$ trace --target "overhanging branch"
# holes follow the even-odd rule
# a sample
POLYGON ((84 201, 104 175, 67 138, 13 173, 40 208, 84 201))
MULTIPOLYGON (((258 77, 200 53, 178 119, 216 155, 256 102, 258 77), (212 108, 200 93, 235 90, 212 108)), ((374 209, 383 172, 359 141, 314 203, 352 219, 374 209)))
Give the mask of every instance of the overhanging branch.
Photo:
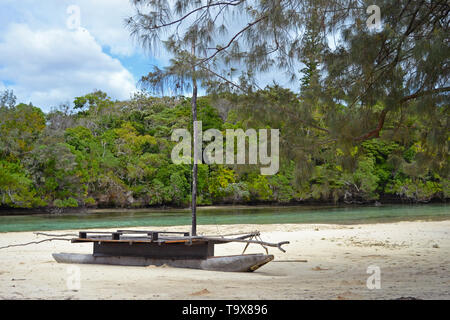
POLYGON ((439 93, 446 92, 450 91, 450 87, 441 87, 443 88, 438 88, 430 90, 424 91, 418 91, 415 93, 411 95, 403 97, 400 101, 402 103, 406 102, 413 99, 419 98, 423 96, 439 93))
POLYGON ((242 29, 234 35, 224 47, 221 47, 215 48, 216 50, 213 54, 207 57, 200 60, 197 64, 198 65, 205 63, 212 59, 219 53, 224 50, 225 50, 230 47, 235 40, 243 33, 252 27, 268 17, 268 15, 265 15, 247 24, 247 26, 242 29))
POLYGON ((225 1, 213 3, 209 3, 203 6, 199 7, 196 8, 190 11, 180 18, 166 23, 162 23, 159 25, 155 25, 148 28, 150 30, 160 29, 166 27, 170 26, 183 21, 191 15, 195 13, 204 9, 210 9, 211 7, 220 6, 236 6, 244 2, 246 0, 242 0, 238 1, 233 1, 229 2, 225 1))
MULTIPOLYGON (((353 139, 356 142, 361 142, 370 139, 379 137, 379 134, 384 125, 386 117, 388 110, 384 109, 381 113, 379 118, 377 127, 373 130, 372 130, 365 134, 360 136, 353 139)), ((416 99, 421 97, 438 93, 446 92, 450 91, 450 87, 441 87, 443 88, 438 88, 430 90, 422 91, 418 91, 413 94, 406 96, 399 100, 400 103, 404 103, 411 100, 416 99)))

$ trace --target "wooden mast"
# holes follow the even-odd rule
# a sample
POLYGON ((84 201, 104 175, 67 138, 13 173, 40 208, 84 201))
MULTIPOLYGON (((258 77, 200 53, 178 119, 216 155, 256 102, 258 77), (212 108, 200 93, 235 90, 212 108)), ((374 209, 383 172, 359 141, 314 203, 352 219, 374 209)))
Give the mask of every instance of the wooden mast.
MULTIPOLYGON (((191 206, 192 218, 192 225, 191 236, 196 236, 197 234, 196 228, 197 224, 196 217, 196 211, 197 189, 197 161, 199 158, 199 151, 197 147, 198 143, 197 110, 197 83, 195 73, 195 65, 193 65, 192 70, 192 80, 193 88, 191 104, 192 109, 193 133, 194 158, 192 174, 192 202, 191 206)), ((194 58, 195 56, 195 41, 193 41, 192 46, 191 53, 194 58)))

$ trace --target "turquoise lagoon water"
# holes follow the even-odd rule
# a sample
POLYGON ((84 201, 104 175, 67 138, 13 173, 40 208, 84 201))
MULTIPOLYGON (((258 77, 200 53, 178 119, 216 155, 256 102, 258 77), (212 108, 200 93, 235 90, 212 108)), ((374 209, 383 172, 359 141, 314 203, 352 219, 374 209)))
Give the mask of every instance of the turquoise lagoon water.
MULTIPOLYGON (((342 224, 358 224, 388 222, 411 220, 445 220, 450 219, 450 210, 446 204, 429 204, 427 205, 388 205, 363 207, 355 206, 342 207, 330 206, 292 206, 286 207, 272 206, 268 207, 252 206, 242 207, 198 208, 198 224, 218 225, 223 224, 285 224, 289 223, 342 224)), ((0 232, 25 231, 37 231, 73 229, 116 228, 124 228, 140 226, 167 226, 190 225, 191 217, 189 209, 167 210, 150 210, 143 210, 99 211, 87 213, 53 214, 18 215, 8 215, 0 216, 0 232)))

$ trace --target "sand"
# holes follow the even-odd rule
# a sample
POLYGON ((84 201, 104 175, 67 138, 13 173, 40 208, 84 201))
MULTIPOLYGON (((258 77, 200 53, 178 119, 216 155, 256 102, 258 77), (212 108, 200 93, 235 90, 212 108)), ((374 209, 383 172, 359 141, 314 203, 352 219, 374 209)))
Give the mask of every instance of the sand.
MULTIPOLYGON (((450 221, 414 221, 383 224, 351 225, 295 224, 265 225, 239 225, 199 226, 198 232, 202 234, 221 234, 259 230, 264 241, 273 242, 288 240, 290 244, 283 247, 288 251, 284 253, 275 248, 269 248, 269 252, 275 255, 275 260, 253 273, 233 273, 159 267, 128 267, 118 266, 57 264, 50 254, 57 252, 90 253, 92 244, 74 244, 64 241, 55 241, 21 247, 14 247, 0 250, 0 299, 203 299, 396 299, 404 297, 412 297, 420 299, 450 299, 450 221)), ((47 239, 30 232, 0 233, 0 246, 47 239)), ((241 242, 216 246, 216 255, 237 254, 242 252, 244 246, 241 242)), ((265 252, 260 246, 252 245, 248 248, 247 253, 265 252)), ((186 231, 189 227, 166 227, 164 230, 186 231)), ((48 232, 56 234, 78 232, 65 230, 48 232)), ((162 228, 145 227, 140 229, 157 230, 162 228)))

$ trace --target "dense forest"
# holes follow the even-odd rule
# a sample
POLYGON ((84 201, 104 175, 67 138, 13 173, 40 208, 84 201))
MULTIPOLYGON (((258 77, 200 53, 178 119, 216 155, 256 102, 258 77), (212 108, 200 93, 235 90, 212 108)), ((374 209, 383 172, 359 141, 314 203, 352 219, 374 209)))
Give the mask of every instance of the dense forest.
POLYGON ((132 38, 147 52, 162 51, 171 57, 169 65, 155 67, 139 81, 141 91, 125 101, 115 101, 100 89, 79 97, 66 97, 74 101, 45 113, 37 105, 18 103, 14 92, 7 90, 0 95, 0 207, 61 209, 83 207, 105 207, 190 206, 192 190, 197 190, 198 205, 261 203, 287 204, 291 203, 322 202, 357 204, 392 201, 411 202, 446 201, 450 195, 449 165, 450 125, 449 109, 450 39, 450 8, 447 1, 323 0, 253 1, 173 1, 132 0, 136 13, 123 21, 132 38), (252 129, 271 128, 280 130, 280 168, 276 175, 261 175, 259 165, 215 164, 174 164, 171 160, 171 151, 176 143, 170 139, 174 129, 192 129, 195 119, 202 121, 202 130, 252 129), (289 80, 289 87, 275 83, 261 88, 260 80, 274 73, 289 80))
MULTIPOLYGON (((31 104, 16 104, 14 93, 6 90, 2 95, 0 111, 0 199, 2 207, 36 208, 105 207, 188 206, 190 201, 191 165, 173 164, 170 155, 175 142, 171 141, 172 130, 179 128, 191 128, 190 97, 155 97, 142 93, 127 101, 112 101, 105 92, 97 91, 74 99, 74 109, 64 105, 46 114, 31 104)), ((427 148, 420 138, 427 119, 412 118, 408 120, 408 136, 416 139, 382 137, 365 141, 346 149, 339 145, 332 147, 308 131, 291 133, 295 126, 284 117, 270 117, 267 113, 278 110, 287 114, 301 106, 301 99, 288 89, 272 86, 249 95, 205 96, 198 99, 199 118, 203 123, 203 130, 210 128, 224 130, 228 128, 269 127, 280 128, 280 171, 274 176, 261 175, 257 165, 199 165, 198 204, 203 205, 230 203, 273 203, 284 204, 309 201, 359 203, 398 199, 410 202, 427 202, 434 199, 444 200, 450 196, 449 178, 436 169, 419 169, 417 163, 427 148), (249 109, 248 102, 260 99, 270 103, 272 111, 256 105, 249 109), (256 114, 265 119, 261 123, 256 114)))

